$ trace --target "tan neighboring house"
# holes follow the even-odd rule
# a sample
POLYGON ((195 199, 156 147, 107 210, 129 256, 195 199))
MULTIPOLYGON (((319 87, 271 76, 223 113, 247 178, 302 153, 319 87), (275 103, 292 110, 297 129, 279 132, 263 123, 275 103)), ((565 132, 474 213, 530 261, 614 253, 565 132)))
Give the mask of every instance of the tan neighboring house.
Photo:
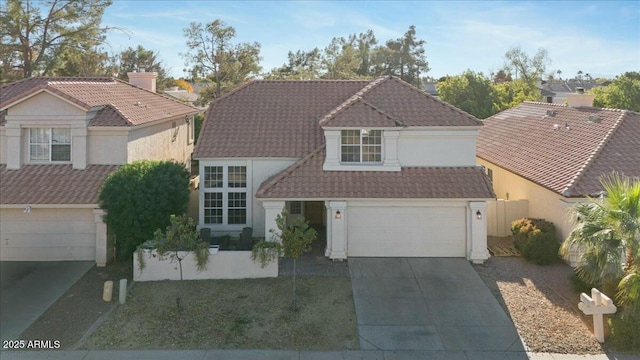
POLYGON ((486 119, 478 137, 477 146, 478 164, 484 166, 493 183, 493 187, 498 199, 515 200, 528 199, 528 216, 547 219, 555 224, 564 240, 572 229, 567 210, 576 203, 584 201, 587 196, 599 196, 603 191, 599 178, 614 171, 630 176, 640 176, 640 114, 626 110, 592 108, 594 94, 569 94, 567 105, 527 102, 486 119))
POLYGON ((180 102, 155 93, 155 73, 130 73, 131 84, 111 78, 32 78, 4 85, 0 89, 0 261, 92 260, 103 267, 111 256, 112 244, 107 245, 107 230, 102 218, 104 214, 98 203, 98 192, 105 178, 120 165, 143 159, 173 159, 188 166, 194 143, 193 117, 197 110, 180 102))
POLYGON ((352 256, 377 257, 459 257, 481 263, 489 257, 486 247, 486 202, 495 198, 488 178, 476 164, 476 138, 483 123, 476 118, 394 77, 383 77, 378 79, 351 81, 253 81, 211 103, 194 154, 200 166, 199 226, 212 229, 212 233, 237 235, 245 227, 252 227, 254 235, 270 238, 277 215, 286 209, 290 216, 303 216, 327 236, 320 239, 326 258, 343 259, 352 256))

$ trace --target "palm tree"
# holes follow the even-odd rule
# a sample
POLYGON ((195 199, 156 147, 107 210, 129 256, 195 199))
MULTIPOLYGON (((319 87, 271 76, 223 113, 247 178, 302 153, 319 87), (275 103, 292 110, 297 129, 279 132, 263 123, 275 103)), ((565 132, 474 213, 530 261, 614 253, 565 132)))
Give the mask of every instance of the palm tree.
POLYGON ((582 74, 583 74, 582 70, 579 70, 577 73, 577 79, 581 82, 582 82, 582 78, 583 78, 582 74))
POLYGON ((571 210, 572 217, 575 226, 564 243, 561 250, 566 255, 570 248, 578 247, 582 251, 579 265, 576 269, 577 275, 583 280, 589 283, 602 285, 616 283, 618 292, 616 296, 621 305, 640 310, 640 178, 631 178, 615 173, 601 177, 601 182, 607 195, 596 199, 591 198, 586 202, 575 205, 571 210))
POLYGON ((558 78, 561 82, 562 79, 561 76, 562 72, 561 70, 557 70, 558 78))

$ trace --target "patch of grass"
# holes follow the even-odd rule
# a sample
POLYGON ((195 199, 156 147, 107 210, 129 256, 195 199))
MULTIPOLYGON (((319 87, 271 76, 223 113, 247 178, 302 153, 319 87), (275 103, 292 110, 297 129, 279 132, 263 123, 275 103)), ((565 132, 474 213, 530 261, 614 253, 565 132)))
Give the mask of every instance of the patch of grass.
POLYGON ((297 312, 291 311, 291 278, 228 280, 172 281, 136 283, 126 304, 118 307, 86 343, 87 349, 261 349, 350 350, 357 346, 357 327, 350 280, 343 277, 303 276, 298 279, 299 290, 298 294, 299 308, 297 312), (178 295, 181 299, 182 311, 176 308, 175 299, 178 295))

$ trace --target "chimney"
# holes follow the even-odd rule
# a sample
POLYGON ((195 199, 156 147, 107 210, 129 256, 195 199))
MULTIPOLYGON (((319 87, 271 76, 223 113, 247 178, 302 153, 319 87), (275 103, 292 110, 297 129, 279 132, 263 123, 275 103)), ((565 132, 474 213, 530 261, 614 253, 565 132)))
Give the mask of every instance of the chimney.
POLYGON ((156 84, 157 72, 145 72, 144 68, 140 68, 140 72, 128 72, 127 74, 129 79, 129 83, 152 92, 156 93, 156 84))
POLYGON ((595 94, 584 93, 584 88, 578 86, 575 93, 567 94, 566 101, 567 99, 567 105, 571 107, 593 107, 593 102, 595 98, 595 94))

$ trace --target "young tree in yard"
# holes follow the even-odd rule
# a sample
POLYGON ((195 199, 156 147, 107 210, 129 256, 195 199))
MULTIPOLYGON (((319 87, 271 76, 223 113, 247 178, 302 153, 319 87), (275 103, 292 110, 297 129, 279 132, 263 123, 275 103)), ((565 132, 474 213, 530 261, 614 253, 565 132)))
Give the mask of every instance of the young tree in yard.
POLYGON ((232 42, 236 35, 236 30, 219 19, 207 24, 192 22, 189 28, 184 29, 184 34, 187 39, 187 45, 189 52, 183 55, 188 66, 191 66, 191 72, 195 78, 207 78, 213 82, 214 86, 200 91, 199 104, 206 103, 232 90, 239 85, 259 74, 261 69, 259 65, 260 57, 260 44, 256 42, 235 44, 232 42))
POLYGON ((191 251, 195 257, 198 271, 204 271, 209 258, 209 243, 201 241, 193 219, 186 215, 177 216, 172 214, 170 217, 170 224, 163 233, 159 228, 154 232, 153 245, 162 260, 167 255, 172 262, 178 261, 180 273, 180 280, 183 280, 183 272, 182 261, 191 251))
POLYGON ((38 1, 26 0, 5 0, 0 6, 0 61, 3 65, 3 81, 30 77, 36 75, 49 75, 59 57, 64 53, 65 49, 78 48, 90 49, 102 43, 107 29, 100 25, 103 13, 112 2, 111 0, 79 0, 75 1, 61 0, 38 1))
POLYGON ((627 72, 624 74, 617 77, 608 86, 592 88, 592 92, 596 95, 593 103, 595 107, 600 107, 624 109, 640 112, 640 73, 636 72, 627 72))
POLYGON ((623 306, 635 310, 636 314, 640 315, 640 178, 630 178, 616 173, 602 177, 601 182, 605 190, 604 196, 600 199, 591 199, 584 203, 579 203, 572 208, 572 217, 576 226, 562 245, 562 250, 566 255, 571 248, 581 249, 580 263, 576 269, 577 275, 587 283, 600 285, 617 284, 617 299, 623 306))
POLYGON ((293 258, 293 300, 292 305, 294 309, 297 309, 296 282, 296 273, 297 259, 307 252, 311 250, 311 243, 317 238, 317 231, 309 226, 308 221, 300 217, 287 224, 287 213, 285 212, 277 215, 276 222, 278 230, 273 229, 270 231, 281 239, 282 249, 285 258, 293 258))
POLYGON ((122 260, 130 258, 138 245, 152 238, 155 230, 168 227, 171 214, 181 214, 187 212, 189 197, 189 174, 184 165, 170 161, 158 161, 144 160, 121 166, 106 179, 101 189, 99 197, 101 208, 106 211, 105 222, 116 237, 117 257, 122 260))
POLYGON ((442 100, 463 110, 481 119, 487 118, 493 114, 493 93, 490 79, 486 78, 482 73, 476 73, 470 70, 468 70, 457 76, 447 76, 444 80, 437 83, 437 88, 439 96, 442 100))

